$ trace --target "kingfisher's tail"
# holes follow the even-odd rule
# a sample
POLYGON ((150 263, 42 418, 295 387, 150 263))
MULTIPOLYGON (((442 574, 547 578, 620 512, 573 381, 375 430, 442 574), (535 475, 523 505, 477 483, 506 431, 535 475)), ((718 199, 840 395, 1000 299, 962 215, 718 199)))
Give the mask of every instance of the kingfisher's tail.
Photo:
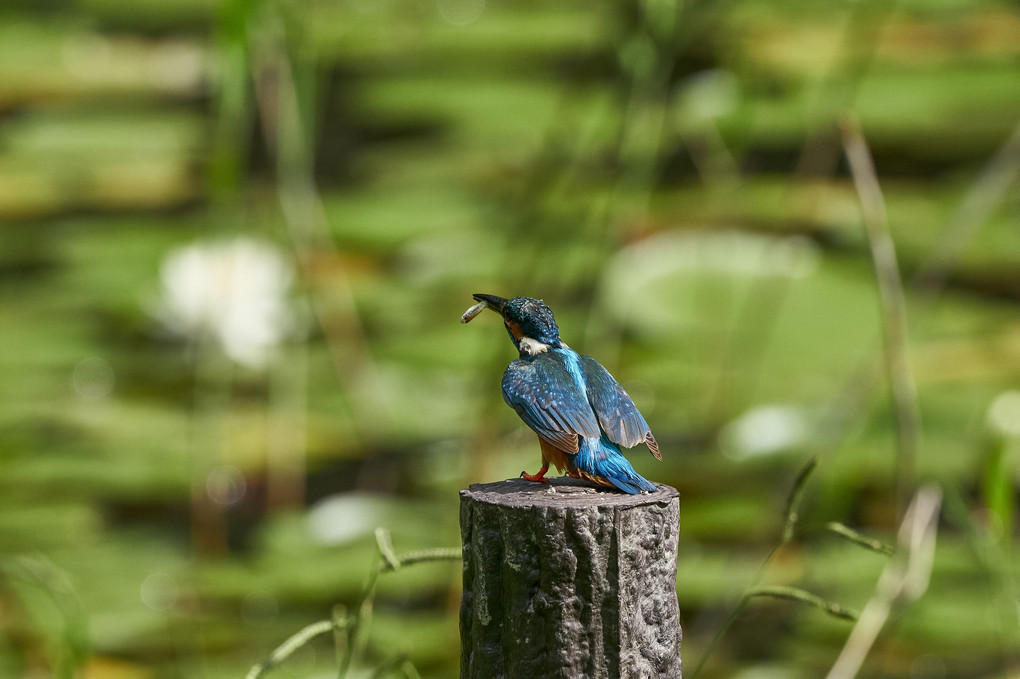
POLYGON ((656 491, 657 489, 653 484, 638 474, 623 455, 618 446, 604 437, 600 439, 581 438, 578 453, 571 458, 572 465, 581 477, 605 485, 610 485, 630 494, 635 494, 641 491, 656 491))

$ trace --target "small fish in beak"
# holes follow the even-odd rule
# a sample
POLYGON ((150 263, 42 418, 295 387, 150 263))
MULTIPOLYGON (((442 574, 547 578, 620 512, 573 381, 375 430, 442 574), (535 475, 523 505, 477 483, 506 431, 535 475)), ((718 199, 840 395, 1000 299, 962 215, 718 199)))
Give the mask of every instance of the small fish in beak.
POLYGON ((484 311, 489 306, 488 302, 483 300, 466 310, 459 321, 462 323, 468 323, 484 311))

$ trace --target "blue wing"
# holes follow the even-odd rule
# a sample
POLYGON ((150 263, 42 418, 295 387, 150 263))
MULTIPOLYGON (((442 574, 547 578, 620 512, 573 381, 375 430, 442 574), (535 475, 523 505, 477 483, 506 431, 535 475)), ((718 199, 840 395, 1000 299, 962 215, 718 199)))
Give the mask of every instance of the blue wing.
POLYGON ((628 394, 606 369, 594 359, 581 354, 580 359, 587 386, 587 396, 602 427, 610 441, 629 448, 642 442, 646 443, 650 451, 656 458, 661 460, 661 454, 657 443, 647 423, 628 394))
POLYGON ((597 419, 586 397, 562 363, 562 359, 552 354, 542 354, 531 360, 515 360, 508 367, 503 376, 502 389, 505 400, 539 436, 564 452, 575 454, 578 450, 578 436, 598 439, 601 435, 597 419))

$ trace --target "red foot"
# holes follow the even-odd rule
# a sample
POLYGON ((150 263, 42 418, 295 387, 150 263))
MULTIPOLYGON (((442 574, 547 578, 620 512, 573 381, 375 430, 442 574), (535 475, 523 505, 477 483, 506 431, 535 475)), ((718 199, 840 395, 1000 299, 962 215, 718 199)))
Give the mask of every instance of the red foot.
POLYGON ((523 471, 521 473, 521 477, 529 481, 547 483, 550 481, 544 476, 548 470, 548 464, 544 464, 536 474, 529 474, 523 471))

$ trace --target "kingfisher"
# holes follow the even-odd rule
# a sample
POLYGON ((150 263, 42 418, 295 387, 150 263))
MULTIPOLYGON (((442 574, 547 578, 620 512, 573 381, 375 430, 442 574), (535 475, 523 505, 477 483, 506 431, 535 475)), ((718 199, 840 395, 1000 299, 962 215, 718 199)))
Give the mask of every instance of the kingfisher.
POLYGON ((542 455, 542 466, 536 474, 520 473, 528 481, 549 482, 545 476, 551 464, 568 475, 633 494, 656 490, 655 486, 636 472, 621 452, 621 446, 628 448, 644 443, 655 458, 662 460, 659 448, 649 426, 628 394, 606 369, 592 357, 578 354, 560 339, 559 330, 551 309, 541 300, 528 297, 504 298, 487 294, 473 294, 477 303, 461 316, 465 324, 488 308, 500 314, 520 358, 510 363, 502 377, 502 391, 505 401, 538 436, 542 455))

